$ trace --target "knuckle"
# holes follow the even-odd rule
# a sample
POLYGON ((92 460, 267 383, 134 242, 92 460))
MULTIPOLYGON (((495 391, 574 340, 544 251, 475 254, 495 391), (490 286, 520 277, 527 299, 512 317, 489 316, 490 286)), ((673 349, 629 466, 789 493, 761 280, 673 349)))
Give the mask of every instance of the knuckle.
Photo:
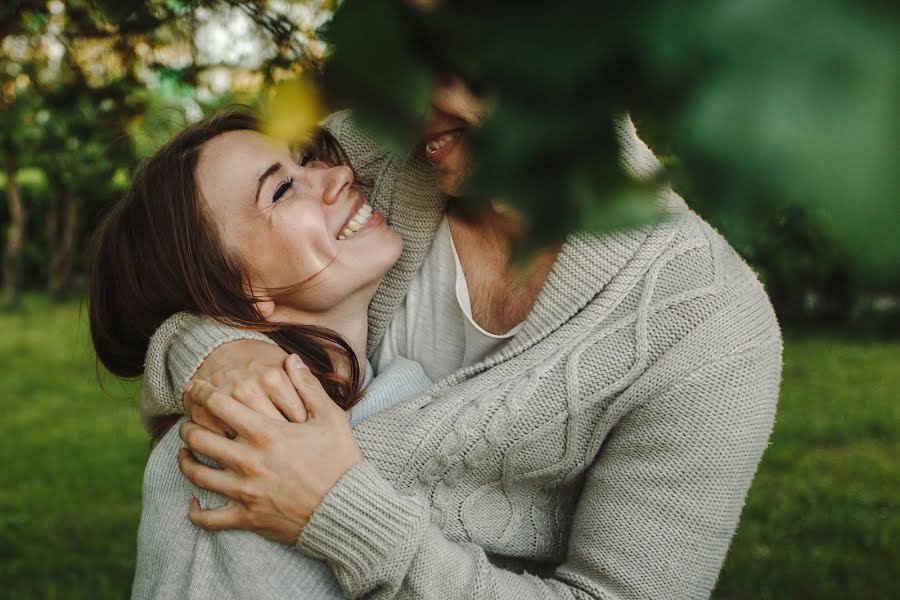
POLYGON ((298 373, 296 370, 292 376, 293 379, 292 384, 296 383, 299 390, 304 393, 309 393, 321 386, 320 382, 312 373, 309 369, 301 369, 298 373))
POLYGON ((230 378, 232 372, 227 370, 219 370, 209 375, 208 382, 216 387, 220 387, 227 384, 230 378))
POLYGON ((252 385, 245 381, 240 381, 242 382, 237 383, 232 386, 232 390, 233 394, 236 398, 244 399, 255 395, 255 389, 252 385))
POLYGON ((288 402, 290 407, 294 409, 299 413, 303 415, 307 414, 305 406, 302 401, 298 396, 294 395, 295 396, 291 396, 288 402))
POLYGON ((254 486, 248 483, 245 483, 240 485, 237 491, 237 498, 243 505, 248 507, 253 506, 257 503, 260 497, 254 486))
POLYGON ((253 462, 243 454, 238 454, 232 458, 231 465, 235 470, 246 475, 251 475, 255 473, 255 466, 253 462))
POLYGON ((271 428, 264 428, 253 433, 253 438, 257 445, 264 447, 268 447, 272 445, 275 441, 275 437, 271 428))
POLYGON ((203 528, 207 527, 206 526, 201 512, 197 510, 191 510, 188 515, 190 522, 194 525, 203 528))
POLYGON ((207 407, 213 410, 218 408, 222 408, 226 401, 227 394, 221 391, 215 391, 208 397, 206 403, 207 407))
POLYGON ((190 481, 198 488, 206 488, 209 482, 208 477, 204 471, 200 470, 195 466, 191 466, 185 474, 190 481))
POLYGON ((182 438, 186 445, 191 448, 195 447, 197 442, 197 430, 193 428, 183 433, 182 438))
POLYGON ((271 388, 280 386, 284 381, 284 370, 269 367, 261 373, 261 380, 263 384, 271 388))

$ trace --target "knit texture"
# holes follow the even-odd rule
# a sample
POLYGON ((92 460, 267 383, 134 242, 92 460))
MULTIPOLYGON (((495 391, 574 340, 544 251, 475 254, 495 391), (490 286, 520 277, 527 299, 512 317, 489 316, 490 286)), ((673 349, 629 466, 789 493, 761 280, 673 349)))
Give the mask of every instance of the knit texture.
MULTIPOLYGON (((772 427, 781 373, 781 336, 771 305, 753 273, 725 241, 666 187, 658 196, 667 217, 653 227, 603 236, 576 234, 567 240, 518 336, 496 353, 435 383, 425 394, 409 398, 361 423, 353 430, 365 458, 336 483, 302 531, 295 548, 330 565, 346 597, 416 599, 705 598, 712 589, 738 521, 745 496, 772 427)), ((404 255, 384 279, 370 307, 369 351, 376 346, 426 251, 445 205, 420 154, 397 158, 382 152, 342 112, 328 122, 367 184, 368 197, 405 239, 404 255)), ((617 122, 627 168, 644 177, 660 167, 624 115, 617 122)), ((208 320, 198 319, 177 330, 167 342, 172 383, 180 384, 171 349, 192 346, 207 330, 208 320)), ((168 410, 153 400, 164 391, 151 389, 143 397, 145 415, 163 414, 168 410)), ((146 386, 166 378, 148 378, 146 386)))
POLYGON ((198 369, 207 356, 216 348, 226 343, 240 339, 255 340, 276 344, 269 337, 260 332, 233 328, 212 319, 203 319, 190 313, 182 312, 171 316, 159 327, 151 338, 145 360, 144 382, 141 391, 140 414, 144 426, 149 429, 154 416, 184 413, 181 389, 198 369), (177 334, 189 328, 191 333, 181 336, 177 334))
MULTIPOLYGON (((325 562, 300 555, 294 550, 250 532, 240 530, 212 532, 195 527, 189 522, 186 509, 191 498, 196 497, 205 509, 222 507, 229 501, 225 496, 194 486, 181 474, 176 461, 177 452, 185 446, 179 436, 179 428, 186 418, 182 418, 163 437, 153 450, 144 473, 142 514, 138 534, 136 569, 132 589, 132 600, 186 599, 197 600, 279 600, 287 598, 339 599, 344 597, 333 572, 325 562)), ((428 387, 431 383, 419 364, 398 357, 366 387, 365 397, 350 411, 351 426, 355 426, 371 416, 428 387)), ((217 466, 207 457, 198 454, 199 461, 210 466, 217 466)))

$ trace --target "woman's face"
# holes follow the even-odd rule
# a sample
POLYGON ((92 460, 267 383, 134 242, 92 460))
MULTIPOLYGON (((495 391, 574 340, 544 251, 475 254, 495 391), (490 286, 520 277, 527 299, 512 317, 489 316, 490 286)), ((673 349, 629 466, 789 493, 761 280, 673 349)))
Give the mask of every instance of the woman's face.
POLYGON ((226 248, 240 257, 249 270, 246 274, 256 297, 273 297, 265 289, 282 288, 305 282, 300 290, 274 299, 276 306, 315 312, 328 310, 359 293, 371 296, 382 276, 399 257, 402 245, 399 235, 386 225, 383 215, 373 211, 353 181, 352 171, 346 166, 331 167, 313 158, 301 166, 284 144, 255 131, 243 130, 224 133, 209 141, 202 150, 196 171, 200 191, 226 248))

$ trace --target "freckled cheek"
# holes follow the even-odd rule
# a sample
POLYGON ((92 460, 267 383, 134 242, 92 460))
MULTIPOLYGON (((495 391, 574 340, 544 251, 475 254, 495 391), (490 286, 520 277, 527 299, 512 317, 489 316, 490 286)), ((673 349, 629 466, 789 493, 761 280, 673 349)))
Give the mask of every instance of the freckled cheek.
POLYGON ((275 229, 272 233, 273 243, 278 249, 278 254, 292 264, 286 268, 305 279, 319 272, 332 262, 337 253, 337 242, 331 236, 324 223, 321 219, 306 219, 275 229))

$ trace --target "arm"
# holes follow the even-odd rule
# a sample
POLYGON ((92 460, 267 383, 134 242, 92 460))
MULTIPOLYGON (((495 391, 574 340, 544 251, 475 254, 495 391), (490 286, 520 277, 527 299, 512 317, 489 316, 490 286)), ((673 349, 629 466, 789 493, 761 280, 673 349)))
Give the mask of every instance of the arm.
MULTIPOLYGON (((238 428, 242 420, 247 432, 233 442, 211 434, 186 440, 191 448, 202 439, 222 450, 220 462, 239 482, 210 485, 214 475, 182 461, 182 472, 205 487, 251 500, 230 513, 192 510, 192 523, 211 528, 247 528, 252 521, 281 532, 282 541, 297 535, 295 547, 308 556, 328 561, 348 598, 431 600, 496 599, 707 598, 714 584, 738 520, 743 502, 771 429, 780 378, 780 342, 777 335, 698 367, 660 391, 630 390, 617 401, 631 407, 616 423, 600 424, 599 438, 606 441, 585 473, 584 486, 575 507, 566 558, 548 578, 496 568, 477 544, 451 541, 429 520, 430 508, 426 499, 397 491, 369 461, 347 461, 334 479, 322 477, 321 469, 341 462, 306 460, 300 466, 276 458, 296 454, 334 457, 327 444, 339 438, 340 427, 313 437, 315 421, 274 427, 253 413, 233 421, 222 412, 214 412, 238 428), (227 459, 231 444, 241 442, 253 448, 240 456, 258 455, 233 470, 227 459), (290 517, 277 516, 291 498, 302 499, 290 517), (274 506, 267 495, 274 484, 284 494, 274 506), (309 486, 324 483, 311 493, 309 486)), ((229 406, 228 398, 220 395, 214 404, 229 406)), ((305 401, 311 394, 298 386, 305 401)), ((324 400, 317 402, 323 412, 328 406, 324 400)))
POLYGON ((366 461, 350 469, 324 499, 301 532, 296 547, 303 553, 329 561, 348 597, 430 600, 608 598, 706 598, 711 592, 739 518, 744 499, 771 429, 780 376, 780 347, 777 341, 747 353, 732 355, 696 371, 622 417, 590 467, 575 511, 566 560, 549 579, 494 568, 477 544, 451 542, 429 520, 425 501, 399 493, 366 461))
POLYGON ((285 414, 299 420, 305 419, 305 411, 282 367, 286 353, 267 336, 259 332, 231 327, 209 318, 182 312, 169 317, 152 336, 145 361, 145 375, 141 391, 140 409, 142 420, 146 428, 150 429, 155 419, 166 415, 188 414, 221 431, 217 424, 201 415, 193 414, 190 406, 182 403, 182 390, 186 382, 195 376, 229 389, 237 399, 272 416, 277 416, 276 405, 285 414))

